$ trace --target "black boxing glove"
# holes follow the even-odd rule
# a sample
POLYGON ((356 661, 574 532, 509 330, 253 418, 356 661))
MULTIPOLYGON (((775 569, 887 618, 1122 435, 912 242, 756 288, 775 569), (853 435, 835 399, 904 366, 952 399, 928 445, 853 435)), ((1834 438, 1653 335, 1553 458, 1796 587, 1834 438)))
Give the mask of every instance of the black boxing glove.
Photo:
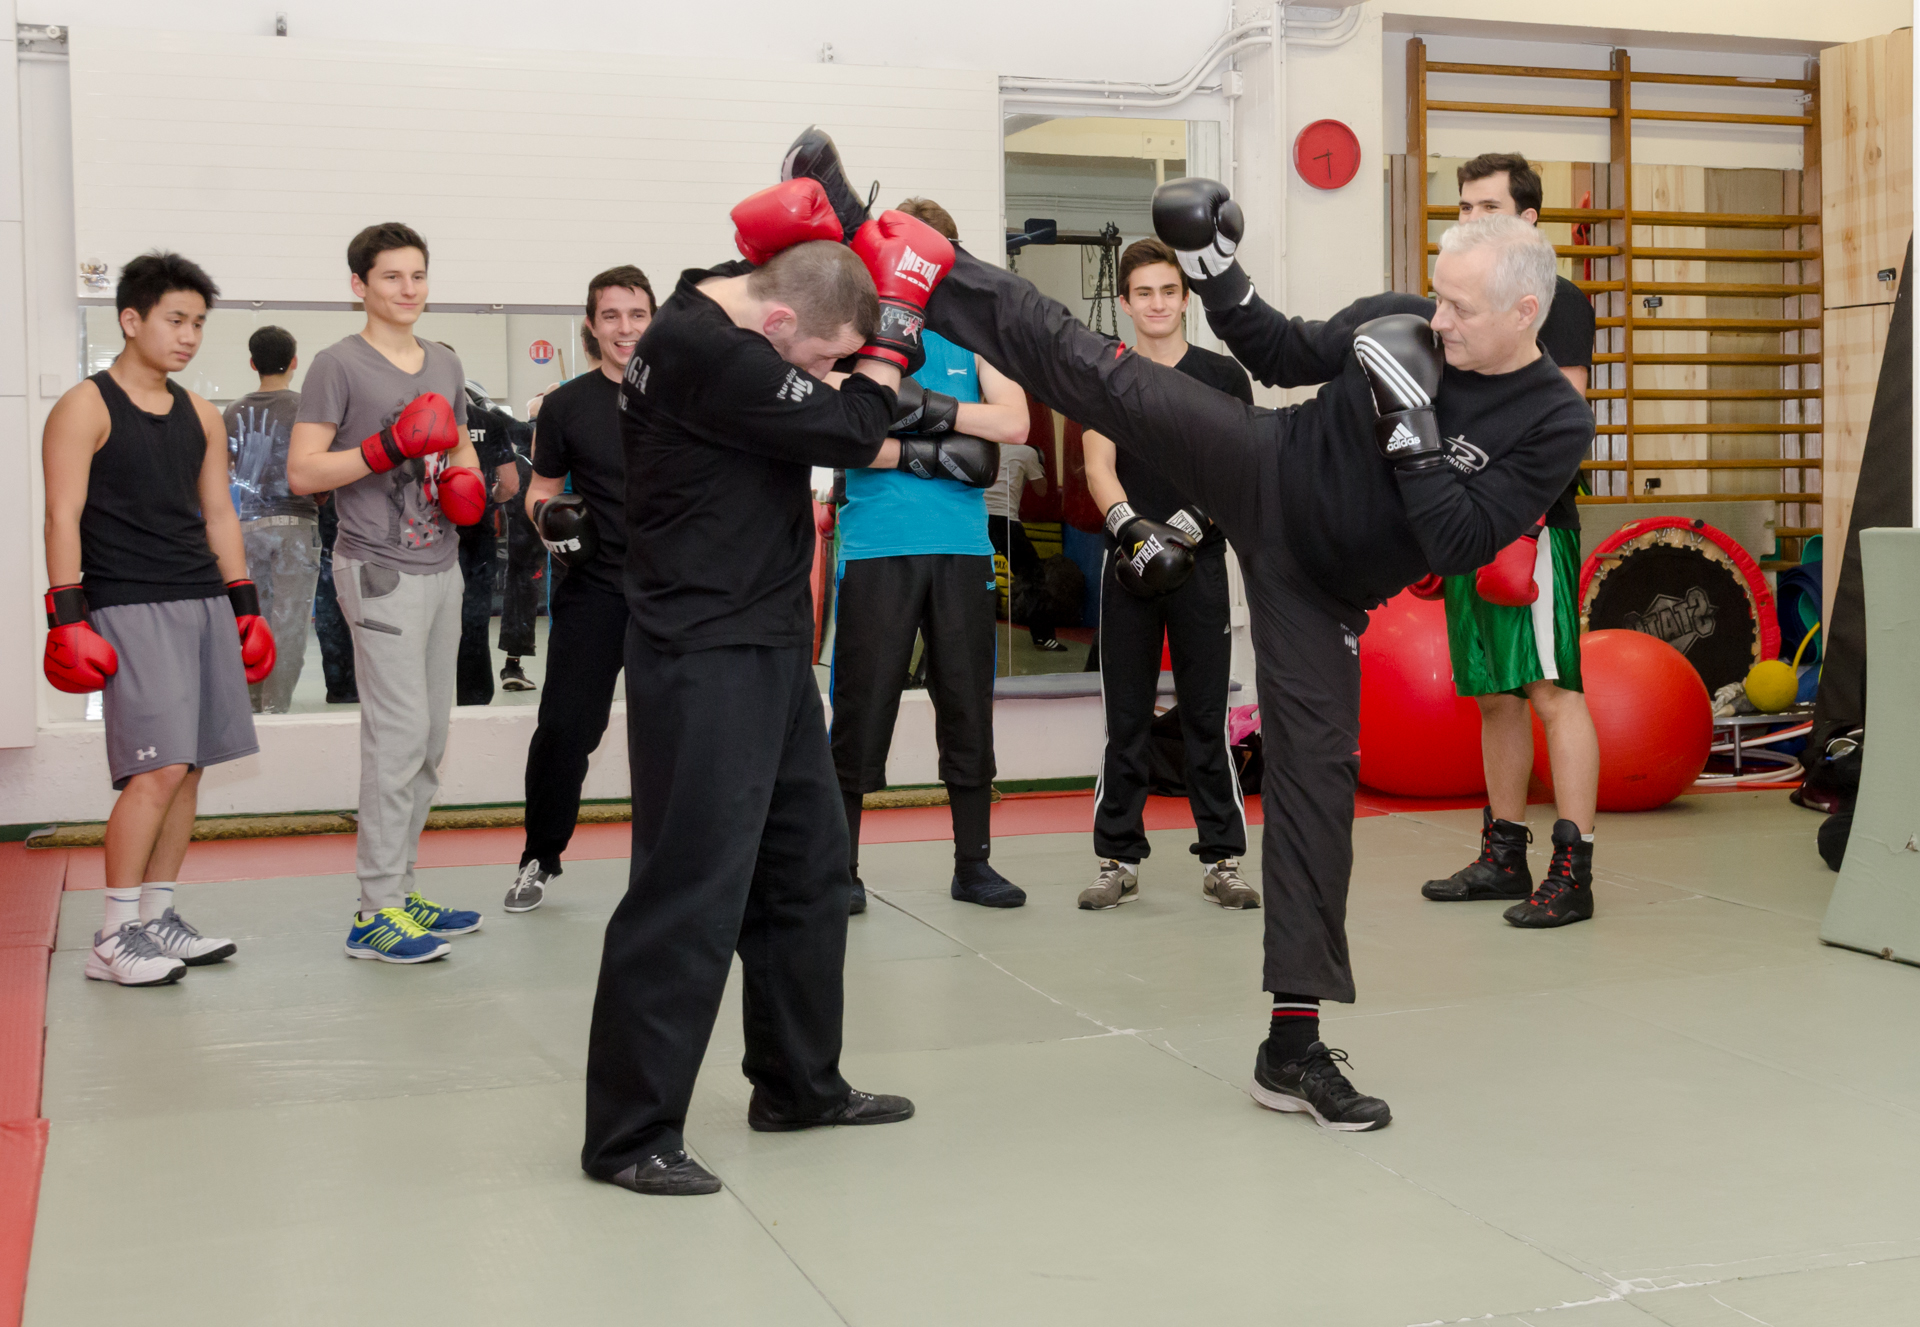
POLYGON ((1106 527, 1118 547, 1115 575, 1122 586, 1140 597, 1157 597, 1178 589, 1190 576, 1194 568, 1193 545, 1199 541, 1180 528, 1140 516, 1127 502, 1116 503, 1107 513, 1106 527))
POLYGON ((533 525, 542 542, 553 557, 569 568, 576 568, 591 562, 598 550, 598 535, 591 511, 578 493, 563 493, 553 498, 536 502, 533 512, 533 525))
POLYGON ((898 408, 888 431, 894 434, 940 435, 950 432, 956 425, 958 402, 956 398, 943 393, 926 389, 916 379, 903 376, 896 391, 898 408))
POLYGON ((1434 405, 1446 365, 1442 348, 1428 321, 1414 314, 1394 314, 1370 321, 1357 328, 1352 345, 1371 386, 1376 410, 1376 442, 1384 456, 1396 469, 1409 472, 1430 469, 1447 463, 1434 405))
POLYGON ((939 437, 912 435, 899 438, 899 469, 922 479, 948 479, 976 488, 989 488, 997 481, 1000 465, 999 445, 967 434, 949 433, 939 437))
POLYGON ((1165 524, 1187 539, 1190 547, 1197 547, 1212 529, 1214 522, 1196 505, 1188 505, 1175 512, 1165 524))
POLYGON ((1224 185, 1212 180, 1190 177, 1161 184, 1152 197, 1152 219, 1157 236, 1175 250, 1180 264, 1204 308, 1220 312, 1245 303, 1252 297, 1253 285, 1234 257, 1244 226, 1243 213, 1224 185))

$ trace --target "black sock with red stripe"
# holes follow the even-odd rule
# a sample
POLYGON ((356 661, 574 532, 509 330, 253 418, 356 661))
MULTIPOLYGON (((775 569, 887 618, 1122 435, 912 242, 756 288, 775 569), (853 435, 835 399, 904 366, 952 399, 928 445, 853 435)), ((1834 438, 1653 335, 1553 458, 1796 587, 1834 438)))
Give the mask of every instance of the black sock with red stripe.
POLYGON ((1268 1041, 1279 1064, 1302 1058, 1313 1043, 1320 1040, 1319 1023, 1319 999, 1310 996, 1283 992, 1272 992, 1274 1002, 1268 1041))

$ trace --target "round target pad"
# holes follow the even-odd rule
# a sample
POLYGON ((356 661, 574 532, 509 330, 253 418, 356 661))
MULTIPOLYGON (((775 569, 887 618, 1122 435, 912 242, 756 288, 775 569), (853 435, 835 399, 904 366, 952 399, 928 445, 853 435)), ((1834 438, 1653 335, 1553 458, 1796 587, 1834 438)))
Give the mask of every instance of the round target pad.
POLYGON ((1757 565, 1734 540, 1704 522, 1675 517, 1631 522, 1604 541, 1583 567, 1580 598, 1582 630, 1629 629, 1667 641, 1692 664, 1711 693, 1727 683, 1741 680, 1755 662, 1778 655, 1779 635, 1772 595, 1757 565))

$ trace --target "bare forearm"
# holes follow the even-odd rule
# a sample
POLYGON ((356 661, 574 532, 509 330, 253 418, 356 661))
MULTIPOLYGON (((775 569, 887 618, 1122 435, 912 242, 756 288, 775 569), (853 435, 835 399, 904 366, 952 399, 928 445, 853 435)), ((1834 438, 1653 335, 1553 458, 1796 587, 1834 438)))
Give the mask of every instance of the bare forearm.
POLYGON ((549 477, 535 473, 529 482, 524 502, 524 509, 529 520, 533 520, 536 507, 541 503, 557 497, 564 489, 565 479, 561 477, 549 477))
POLYGON ((244 552, 244 543, 236 514, 229 504, 223 511, 207 513, 206 521, 207 539, 216 559, 223 582, 246 579, 249 575, 244 552))
POLYGON ((287 470, 289 492, 299 495, 327 492, 347 486, 372 473, 359 448, 334 452, 325 450, 324 445, 318 450, 290 453, 287 470))
POLYGON ((77 516, 59 514, 49 507, 45 523, 45 538, 49 584, 53 586, 75 584, 81 579, 81 543, 77 516))
POLYGON ((1024 407, 964 402, 958 405, 955 427, 958 431, 1005 445, 1025 443, 1030 425, 1030 416, 1024 407))
POLYGON ((1088 430, 1083 436, 1083 455, 1089 492, 1103 513, 1116 503, 1127 501, 1127 494, 1117 479, 1115 444, 1100 434, 1088 430))

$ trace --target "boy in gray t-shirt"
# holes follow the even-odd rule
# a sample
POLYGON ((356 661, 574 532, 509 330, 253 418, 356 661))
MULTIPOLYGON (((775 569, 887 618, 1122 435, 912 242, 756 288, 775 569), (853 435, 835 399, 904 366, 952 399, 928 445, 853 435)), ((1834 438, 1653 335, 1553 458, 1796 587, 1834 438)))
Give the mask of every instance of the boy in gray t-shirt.
POLYGON ((457 526, 479 519, 486 500, 475 451, 465 432, 464 371, 455 354, 412 333, 427 298, 427 247, 423 238, 399 222, 364 229, 347 247, 352 291, 366 308, 367 327, 318 353, 305 379, 287 472, 295 492, 333 491, 339 518, 333 573, 340 607, 351 631, 361 712, 361 771, 356 866, 362 897, 345 946, 349 956, 408 964, 443 957, 450 949, 443 937, 471 932, 482 924, 479 913, 445 908, 422 899, 413 888, 419 837, 437 786, 453 700, 464 581, 457 565, 457 526), (415 417, 427 393, 442 398, 415 417))

